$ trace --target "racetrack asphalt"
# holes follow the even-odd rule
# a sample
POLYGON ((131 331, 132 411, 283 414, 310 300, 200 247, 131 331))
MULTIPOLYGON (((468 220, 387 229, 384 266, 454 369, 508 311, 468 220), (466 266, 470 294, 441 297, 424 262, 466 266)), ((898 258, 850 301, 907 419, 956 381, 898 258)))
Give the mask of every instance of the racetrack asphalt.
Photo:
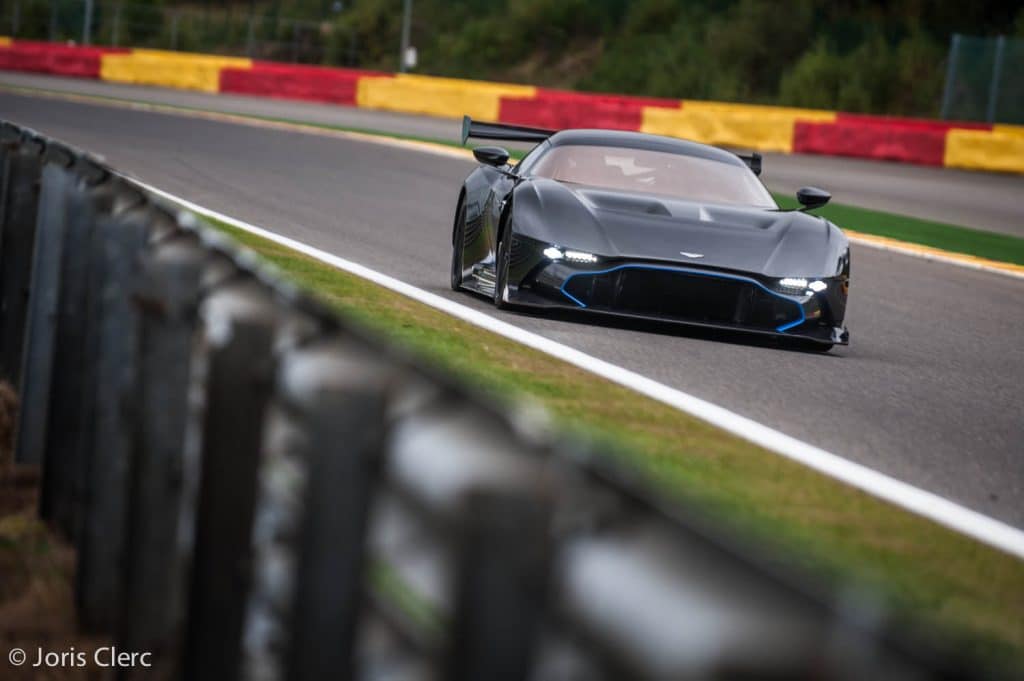
MULTIPOLYGON (((584 324, 578 320, 498 312, 482 299, 449 291, 447 282, 452 215, 459 184, 472 167, 472 162, 364 141, 338 139, 172 115, 0 93, 0 115, 104 156, 115 166, 161 188, 218 211, 257 224, 396 277, 713 402, 797 437, 1020 527, 1024 525, 1024 281, 857 246, 853 253, 853 280, 848 320, 852 345, 823 355, 788 350, 736 336, 651 327, 584 324)), ((1017 207, 1016 224, 1024 224, 1024 209, 1017 207)), ((978 174, 972 183, 999 176, 978 174)))

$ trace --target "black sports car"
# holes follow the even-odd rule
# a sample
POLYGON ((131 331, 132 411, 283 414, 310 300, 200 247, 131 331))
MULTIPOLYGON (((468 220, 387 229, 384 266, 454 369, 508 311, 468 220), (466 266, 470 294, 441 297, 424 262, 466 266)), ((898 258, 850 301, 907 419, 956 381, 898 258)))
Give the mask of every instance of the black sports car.
POLYGON ((809 186, 796 193, 802 209, 781 210, 760 180, 761 155, 740 156, 712 146, 642 133, 601 130, 548 130, 471 121, 467 116, 463 122, 463 145, 468 137, 538 143, 517 165, 509 165, 509 153, 500 147, 478 147, 473 153, 481 165, 467 177, 459 196, 454 222, 451 286, 490 296, 499 308, 518 306, 577 309, 597 313, 738 330, 811 341, 820 350, 849 342, 844 324, 851 260, 847 238, 833 223, 803 211, 824 205, 831 195, 809 186))

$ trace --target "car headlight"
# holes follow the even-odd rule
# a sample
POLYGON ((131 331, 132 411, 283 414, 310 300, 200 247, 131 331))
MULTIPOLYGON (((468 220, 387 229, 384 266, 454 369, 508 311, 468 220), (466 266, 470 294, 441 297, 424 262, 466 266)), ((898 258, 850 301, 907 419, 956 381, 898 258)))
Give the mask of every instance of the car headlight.
POLYGON ((819 293, 827 289, 828 286, 826 282, 821 280, 811 280, 801 277, 788 277, 778 280, 776 287, 780 292, 796 295, 819 293))
POLYGON ((564 259, 571 262, 580 263, 595 263, 599 260, 596 255, 586 252, 569 249, 562 249, 553 245, 543 250, 543 254, 551 260, 559 260, 564 259))

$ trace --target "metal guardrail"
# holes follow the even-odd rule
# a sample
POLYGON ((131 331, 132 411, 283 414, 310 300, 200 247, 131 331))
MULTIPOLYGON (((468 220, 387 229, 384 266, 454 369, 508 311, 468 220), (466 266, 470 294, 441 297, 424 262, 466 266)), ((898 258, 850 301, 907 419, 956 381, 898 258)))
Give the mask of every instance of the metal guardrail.
POLYGON ((941 119, 1024 125, 1024 79, 1021 75, 1024 64, 1024 39, 1001 35, 992 37, 961 35, 956 33, 951 36, 946 68, 946 75, 941 106, 941 119))
POLYGON ((22 407, 16 449, 17 461, 43 465, 41 514, 73 542, 78 552, 76 597, 82 629, 113 638, 119 650, 152 652, 154 667, 121 670, 125 679, 589 679, 776 678, 873 679, 974 678, 979 669, 906 637, 875 599, 816 590, 788 575, 782 577, 755 550, 724 537, 695 515, 668 504, 587 448, 549 435, 529 413, 489 402, 448 377, 353 327, 177 208, 152 196, 96 159, 25 128, 0 126, 0 367, 20 391, 22 407))
POLYGON ((21 40, 43 40, 51 42, 75 42, 82 45, 122 46, 195 52, 215 49, 220 54, 288 62, 358 66, 360 56, 368 57, 366 46, 360 47, 355 30, 340 26, 338 21, 351 7, 351 3, 331 3, 319 18, 301 19, 281 15, 288 10, 279 6, 268 13, 257 13, 255 3, 243 7, 236 3, 213 3, 199 4, 112 0, 8 0, 0 3, 0 34, 21 40))

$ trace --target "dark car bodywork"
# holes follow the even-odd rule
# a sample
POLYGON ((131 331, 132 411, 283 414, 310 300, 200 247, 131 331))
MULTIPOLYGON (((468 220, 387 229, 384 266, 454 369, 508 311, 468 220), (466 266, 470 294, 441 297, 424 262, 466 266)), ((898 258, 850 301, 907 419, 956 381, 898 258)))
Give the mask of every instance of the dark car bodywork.
POLYGON ((760 171, 760 157, 743 158, 712 146, 639 133, 597 130, 542 131, 510 126, 472 123, 466 119, 464 136, 540 142, 517 166, 494 165, 493 154, 467 177, 460 194, 453 232, 452 286, 493 297, 498 307, 521 306, 568 309, 798 338, 826 347, 849 342, 843 325, 850 273, 849 241, 835 225, 820 217, 796 210, 724 204, 567 183, 530 174, 538 159, 559 145, 596 145, 650 150, 693 156, 743 167, 743 172, 760 171), (557 252, 580 254, 580 259, 557 256, 557 252))

